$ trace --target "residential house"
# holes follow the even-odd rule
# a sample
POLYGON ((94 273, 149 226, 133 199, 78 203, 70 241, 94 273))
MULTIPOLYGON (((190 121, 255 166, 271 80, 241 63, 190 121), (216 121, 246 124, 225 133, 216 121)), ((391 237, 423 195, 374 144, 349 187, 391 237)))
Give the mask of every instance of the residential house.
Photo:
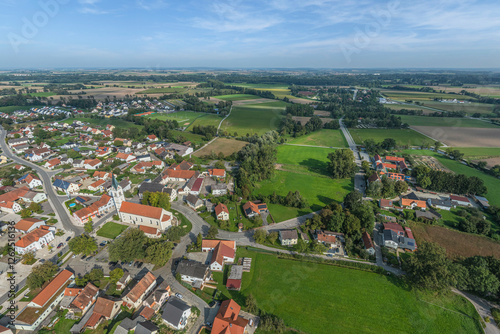
POLYGON ((146 172, 148 170, 152 168, 160 168, 158 169, 164 168, 165 164, 163 161, 159 161, 155 160, 157 161, 149 161, 141 162, 134 166, 131 170, 132 172, 142 174, 146 172))
POLYGON ((41 186, 42 186, 42 181, 37 177, 30 173, 28 173, 18 179, 18 182, 27 184, 27 186, 31 189, 41 186))
POLYGON ((96 155, 99 157, 103 157, 109 155, 112 151, 110 147, 109 147, 103 146, 105 147, 98 147, 96 150, 96 155))
POLYGON ((389 223, 383 223, 383 226, 384 230, 391 230, 395 232, 398 236, 404 236, 404 230, 401 225, 391 222, 387 222, 389 223))
POLYGON ((93 191, 101 191, 103 190, 103 186, 105 182, 105 181, 101 179, 94 182, 88 186, 88 190, 93 191))
POLYGON ((247 218, 250 218, 258 215, 262 213, 268 212, 267 204, 265 203, 256 203, 251 201, 247 201, 243 206, 243 209, 245 214, 247 218))
POLYGON ((185 160, 184 159, 181 163, 177 164, 172 164, 169 168, 169 169, 174 170, 182 170, 186 171, 191 169, 194 165, 194 164, 189 162, 185 160))
POLYGON ((61 163, 60 159, 56 158, 50 160, 45 163, 44 167, 49 169, 53 169, 61 164, 61 163))
POLYGON ((156 141, 158 140, 157 136, 153 134, 152 134, 150 135, 149 135, 146 137, 147 141, 151 142, 156 141))
POLYGON ((368 185, 375 182, 381 182, 381 180, 377 172, 375 172, 369 177, 368 177, 367 181, 368 185))
POLYGON ((371 238, 370 233, 369 235, 366 231, 362 233, 362 238, 364 245, 365 249, 370 255, 374 256, 375 254, 375 250, 374 245, 371 238))
POLYGON ((35 331, 38 327, 54 310, 64 296, 65 288, 74 282, 74 274, 67 270, 63 270, 56 275, 25 307, 16 316, 16 317, 11 324, 12 327, 19 330, 35 331))
POLYGON ((156 228, 162 231, 169 229, 173 225, 174 221, 172 213, 161 208, 155 207, 124 201, 120 206, 119 213, 121 220, 126 223, 137 225, 142 225, 156 228))
MULTIPOLYGON (((344 240, 344 236, 342 233, 338 233, 329 231, 321 230, 316 230, 314 236, 315 240, 329 248, 339 248, 344 240)), ((296 233, 295 229, 290 231, 295 231, 296 233)))
POLYGON ((222 203, 219 203, 215 208, 215 213, 217 220, 229 220, 229 211, 226 205, 222 203))
POLYGON ((204 206, 204 202, 197 196, 193 194, 189 194, 189 195, 185 197, 185 200, 188 206, 189 206, 193 209, 196 210, 204 206))
POLYGON ((241 288, 242 279, 243 267, 242 265, 232 265, 230 269, 230 272, 226 282, 226 288, 229 290, 235 290, 239 291, 241 288))
POLYGON ((102 162, 98 159, 85 159, 83 163, 83 168, 84 168, 88 170, 94 170, 99 168, 102 166, 102 162))
POLYGON ((429 198, 427 201, 428 205, 437 209, 439 209, 449 211, 454 207, 452 200, 448 198, 449 199, 442 199, 429 198))
POLYGON ((182 260, 177 264, 176 274, 180 274, 181 280, 189 284, 198 289, 202 289, 205 283, 212 280, 212 273, 209 266, 195 261, 186 260, 182 260))
POLYGON ((27 233, 21 237, 19 239, 15 244, 15 251, 20 254, 24 254, 28 252, 35 252, 41 249, 50 243, 54 238, 53 228, 46 225, 43 225, 38 228, 32 230, 31 232, 27 233))
POLYGON ((87 223, 90 219, 94 219, 97 215, 101 215, 111 210, 115 209, 114 205, 114 201, 112 197, 104 193, 99 200, 88 206, 74 212, 73 217, 78 223, 83 224, 87 223))
POLYGON ((294 230, 280 230, 279 233, 279 239, 281 243, 281 245, 285 246, 289 246, 297 244, 298 240, 298 235, 297 231, 293 229, 294 230))
POLYGON ((181 330, 186 326, 188 318, 191 314, 191 307, 181 300, 176 297, 171 297, 167 302, 164 307, 162 313, 162 319, 164 323, 170 326, 176 330, 181 330))
MULTIPOLYGON (((143 303, 144 307, 154 311, 153 313, 157 312, 168 298, 170 296, 171 290, 169 285, 167 281, 164 281, 160 283, 146 299, 143 303)), ((145 314, 141 312, 142 316, 149 320, 150 318, 149 314, 145 314)))
POLYGON ((130 308, 138 308, 142 303, 150 292, 155 288, 157 283, 156 278, 152 273, 148 271, 139 281, 123 298, 123 305, 124 305, 130 308))
POLYGON ((212 256, 209 262, 210 264, 210 269, 213 271, 222 271, 225 264, 234 262, 236 250, 236 242, 227 240, 216 240, 204 239, 202 242, 202 251, 207 252, 212 251, 212 256))
POLYGON ((136 157, 134 155, 125 153, 118 153, 115 158, 116 159, 123 161, 128 162, 128 163, 136 160, 136 157))
POLYGON ((182 157, 183 157, 192 153, 193 153, 193 149, 194 148, 178 144, 170 143, 164 147, 169 154, 170 158, 174 158, 176 154, 182 157))
MULTIPOLYGON (((92 308, 91 312, 89 311, 86 315, 91 315, 83 318, 80 322, 80 325, 83 321, 83 329, 89 329, 93 330, 97 328, 102 321, 107 320, 112 320, 119 313, 121 304, 121 300, 108 296, 104 297, 98 297, 95 303, 92 308)), ((73 333, 73 327, 72 330, 73 333)))
POLYGON ((116 289, 119 291, 123 290, 132 279, 132 277, 129 272, 125 269, 124 270, 124 274, 116 284, 116 289))
POLYGON ((467 197, 454 195, 450 195, 450 199, 455 205, 460 206, 472 206, 469 199, 467 197))
POLYGON ((406 198, 401 198, 401 206, 405 208, 413 209, 416 207, 418 207, 425 210, 427 207, 427 205, 425 201, 421 200, 417 200, 406 198))
POLYGON ((381 209, 389 209, 393 208, 393 204, 391 200, 384 199, 380 199, 379 201, 379 205, 381 209))
POLYGON ((199 195, 202 188, 204 178, 197 178, 193 177, 193 179, 192 177, 184 188, 184 192, 195 195, 199 195))
POLYGON ((250 321, 239 315, 241 308, 234 300, 230 299, 222 302, 212 325, 211 334, 227 334, 231 333, 238 334, 242 334, 246 333, 246 328, 249 322, 250 321))
POLYGON ((20 197, 25 203, 27 205, 30 203, 35 202, 33 203, 38 203, 42 202, 47 199, 47 195, 43 192, 39 192, 29 191, 24 194, 24 195, 20 197))
POLYGON ((80 159, 75 159, 72 164, 74 168, 83 168, 84 166, 84 160, 80 159))
POLYGON ((199 172, 198 171, 190 170, 176 170, 168 168, 163 172, 162 173, 162 179, 160 183, 165 184, 169 182, 170 181, 183 181, 185 182, 193 178, 193 177, 197 178, 199 174, 199 172))
POLYGON ((16 232, 20 232, 24 234, 28 233, 44 225, 45 225, 45 221, 39 219, 33 218, 26 218, 22 219, 14 225, 16 232))
POLYGON ((113 174, 111 172, 99 171, 95 171, 93 174, 93 178, 94 178, 97 180, 102 180, 107 181, 105 180, 111 179, 113 174))
POLYGON ((65 181, 61 179, 55 179, 52 185, 56 191, 62 191, 66 193, 73 193, 78 192, 80 188, 78 183, 71 183, 67 181, 65 181))
POLYGON ((221 184, 212 185, 211 187, 211 191, 214 196, 219 196, 226 195, 227 193, 227 185, 223 183, 219 183, 221 184))
POLYGON ((217 169, 213 168, 215 169, 210 169, 208 170, 209 174, 210 177, 221 178, 225 178, 226 176, 226 170, 224 169, 217 169))
POLYGON ((96 286, 89 282, 85 287, 72 302, 69 308, 70 312, 75 313, 79 313, 83 315, 85 314, 96 301, 99 295, 99 290, 96 286))

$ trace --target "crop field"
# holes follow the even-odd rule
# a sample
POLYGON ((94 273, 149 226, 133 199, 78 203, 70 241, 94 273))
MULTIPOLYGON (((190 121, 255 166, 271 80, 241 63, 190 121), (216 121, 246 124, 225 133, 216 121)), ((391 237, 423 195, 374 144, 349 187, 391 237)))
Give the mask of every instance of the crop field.
POLYGON ((500 127, 489 122, 474 119, 464 118, 440 117, 420 116, 398 115, 401 119, 403 123, 407 123, 411 126, 425 126, 448 127, 458 127, 491 128, 495 128, 499 129, 500 127))
POLYGON ((440 163, 448 169, 458 174, 463 174, 469 176, 475 176, 483 180, 486 187, 488 191, 485 197, 490 201, 490 205, 500 205, 500 192, 497 190, 500 189, 500 179, 494 177, 490 175, 484 173, 471 167, 464 165, 457 161, 449 159, 439 154, 429 150, 405 150, 402 152, 412 155, 421 155, 432 156, 436 158, 440 163))
POLYGON ((351 135, 356 143, 356 144, 361 145, 363 141, 368 139, 372 139, 376 142, 381 142, 387 138, 393 138, 399 146, 405 145, 414 146, 420 146, 425 143, 433 144, 435 141, 417 132, 410 129, 348 129, 351 135))
POLYGON ((184 93, 189 89, 182 87, 184 86, 173 86, 171 87, 167 87, 151 88, 137 92, 136 94, 167 94, 174 93, 181 94, 179 93, 184 93))
POLYGON ((48 97, 56 95, 55 93, 51 92, 39 92, 35 93, 30 93, 29 95, 36 97, 48 97))
POLYGON ((414 126, 413 128, 449 146, 456 147, 500 147, 500 127, 496 126, 495 128, 461 128, 458 130, 452 127, 419 126, 414 126))
POLYGON ((440 85, 442 86, 430 86, 436 90, 443 90, 446 92, 452 92, 459 93, 463 90, 484 96, 492 97, 496 98, 500 98, 500 86, 490 85, 491 86, 483 85, 465 85, 460 87, 450 86, 440 85))
POLYGON ((143 127, 141 125, 137 125, 131 122, 126 121, 121 119, 103 118, 94 118, 78 117, 76 118, 70 118, 66 120, 62 121, 65 123, 71 124, 76 120, 88 123, 92 125, 100 126, 104 127, 108 124, 110 124, 119 127, 130 128, 134 127, 141 128, 143 127))
POLYGON ((206 115, 206 113, 196 112, 181 111, 167 114, 163 113, 157 113, 145 116, 145 117, 154 119, 165 120, 175 120, 182 126, 187 126, 197 118, 206 115))
POLYGON ((454 149, 456 149, 463 153, 464 153, 464 157, 467 159, 485 159, 489 158, 500 157, 500 148, 498 147, 487 147, 489 148, 481 147, 454 147, 454 149))
POLYGON ((347 142, 344 137, 341 130, 321 129, 323 130, 316 131, 308 135, 302 136, 295 138, 289 138, 291 139, 287 142, 291 144, 308 145, 317 146, 334 147, 338 147, 342 148, 347 147, 347 142))
POLYGON ((447 253, 450 258, 465 257, 469 257, 477 255, 484 256, 493 256, 496 258, 500 258, 500 244, 486 237, 462 232, 444 227, 419 223, 412 223, 412 230, 415 236, 417 244, 424 242, 433 242, 437 243, 446 249, 447 253))
POLYGON ((427 107, 434 108, 450 112, 454 111, 459 112, 461 111, 465 112, 469 115, 476 113, 485 114, 489 114, 493 112, 493 104, 476 103, 472 102, 473 103, 466 103, 462 104, 454 103, 447 103, 436 101, 424 101, 423 104, 427 107))
POLYGON ((215 114, 206 114, 202 116, 197 118, 196 118, 186 130, 191 130, 195 125, 208 126, 214 126, 217 128, 222 120, 223 120, 223 117, 219 115, 215 114))
POLYGON ((397 101, 416 100, 420 101, 424 100, 432 100, 436 98, 441 99, 456 99, 460 100, 461 99, 474 100, 474 98, 468 96, 464 96, 453 94, 438 93, 426 92, 410 91, 390 90, 381 90, 380 93, 389 98, 397 101))
POLYGON ((216 138, 215 140, 204 148, 194 154, 194 156, 199 157, 203 157, 208 155, 213 152, 216 154, 222 153, 226 156, 229 156, 234 153, 239 151, 249 143, 246 142, 232 139, 222 138, 216 138))
MULTIPOLYGON (((277 170, 272 178, 261 182, 254 191, 254 194, 270 195, 274 192, 284 196, 290 191, 295 192, 297 189, 301 194, 307 200, 310 207, 305 209, 287 208, 279 206, 278 210, 275 210, 279 205, 270 205, 269 209, 275 220, 278 222, 319 210, 326 205, 334 201, 339 202, 343 201, 343 199, 353 188, 351 179, 334 180, 334 179, 311 172, 301 173, 297 170, 293 172, 281 170, 277 170)), ((321 168, 325 165, 320 162, 317 168, 321 168)), ((314 163, 306 161, 310 166, 314 166, 314 163)))
POLYGON ((246 100, 259 99, 260 97, 255 95, 245 94, 233 94, 231 95, 226 95, 214 96, 214 98, 226 101, 235 101, 246 100))
MULTIPOLYGON (((252 268, 250 273, 243 273, 242 286, 241 291, 228 291, 222 286, 222 293, 241 305, 245 304, 245 296, 253 295, 259 308, 268 313, 274 314, 282 318, 287 326, 293 328, 295 332, 312 334, 337 333, 439 333, 482 333, 473 305, 461 297, 450 293, 436 294, 424 293, 407 288, 405 284, 397 278, 354 269, 331 266, 327 264, 307 263, 285 259, 279 259, 275 255, 238 248, 237 257, 252 257, 252 268)), ((220 281, 222 275, 218 274, 215 277, 220 281)))
POLYGON ((240 136, 246 135, 248 133, 251 135, 255 133, 261 135, 271 130, 276 130, 278 126, 281 117, 286 105, 284 102, 271 102, 265 103, 253 104, 242 106, 233 107, 231 114, 222 124, 221 129, 226 131, 231 134, 236 133, 240 136))

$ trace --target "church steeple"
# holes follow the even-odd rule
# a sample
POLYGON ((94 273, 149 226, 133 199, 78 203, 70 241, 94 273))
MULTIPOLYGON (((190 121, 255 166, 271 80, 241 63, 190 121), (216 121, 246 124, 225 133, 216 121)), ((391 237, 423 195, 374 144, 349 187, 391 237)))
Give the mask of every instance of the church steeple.
POLYGON ((111 197, 113 198, 115 206, 115 210, 116 209, 118 213, 122 204, 125 199, 122 187, 120 185, 116 179, 114 173, 112 176, 112 186, 109 192, 111 197))

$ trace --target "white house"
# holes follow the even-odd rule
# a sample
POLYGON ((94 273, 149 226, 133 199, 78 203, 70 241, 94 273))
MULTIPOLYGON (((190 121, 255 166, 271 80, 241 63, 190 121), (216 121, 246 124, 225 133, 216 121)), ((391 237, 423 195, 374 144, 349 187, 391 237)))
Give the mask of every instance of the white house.
POLYGON ((296 230, 280 230, 279 233, 279 237, 281 244, 285 246, 289 246, 297 244, 298 240, 298 234, 296 230))
POLYGON ((155 288, 157 283, 156 278, 152 273, 148 271, 141 279, 123 298, 123 304, 132 309, 135 309, 139 307, 151 291, 155 288))
POLYGON ((173 214, 161 208, 128 202, 124 201, 120 206, 119 213, 121 220, 126 223, 136 225, 142 225, 157 228, 164 231, 170 228, 173 223, 173 214))
POLYGON ((102 166, 102 162, 98 159, 86 159, 83 164, 83 168, 88 169, 94 170, 99 168, 102 166))
POLYGON ((209 266, 195 261, 185 260, 181 260, 177 266, 176 273, 181 276, 181 280, 190 284, 194 287, 198 288, 202 288, 204 284, 212 279, 212 275, 209 266))
POLYGON ((15 202, 9 201, 5 201, 7 202, 0 202, 0 208, 1 212, 13 213, 17 213, 21 211, 22 209, 21 205, 15 202))
POLYGON ((229 220, 229 213, 228 209, 226 205, 222 203, 219 203, 215 208, 215 212, 217 220, 229 220))
POLYGON ((50 227, 44 225, 22 236, 15 244, 15 251, 20 254, 23 254, 27 252, 34 251, 41 249, 51 242, 54 238, 54 234, 50 227))
POLYGON ((43 225, 45 225, 45 221, 39 219, 33 218, 26 218, 21 220, 14 225, 16 232, 20 232, 24 234, 32 231, 42 226, 43 225))
POLYGON ((191 314, 191 307, 178 298, 174 297, 168 300, 163 310, 162 316, 163 322, 172 327, 176 330, 181 330, 186 326, 188 318, 191 314))

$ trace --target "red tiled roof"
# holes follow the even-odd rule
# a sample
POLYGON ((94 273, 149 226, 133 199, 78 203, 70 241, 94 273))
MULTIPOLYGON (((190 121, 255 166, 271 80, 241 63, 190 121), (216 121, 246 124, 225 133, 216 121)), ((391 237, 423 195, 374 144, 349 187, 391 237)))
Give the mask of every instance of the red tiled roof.
POLYGON ((86 159, 85 161, 84 159, 84 164, 87 164, 91 166, 95 166, 99 164, 101 161, 98 159, 86 159))
POLYGON ((95 313, 93 314, 98 314, 107 318, 110 318, 112 314, 113 308, 115 302, 106 298, 100 297, 98 297, 95 304, 93 312, 95 313))
POLYGON ((387 161, 399 162, 400 161, 404 162, 405 160, 404 158, 400 157, 386 156, 385 159, 387 161))
POLYGON ((233 299, 223 301, 215 318, 213 323, 211 333, 214 334, 220 334, 224 333, 229 334, 243 334, 248 322, 248 320, 238 316, 241 308, 233 299))
POLYGON ((146 274, 134 287, 126 296, 127 297, 133 302, 135 303, 145 293, 148 288, 149 287, 155 282, 156 278, 151 272, 147 272, 146 274))
POLYGON ((331 243, 335 243, 336 241, 336 236, 332 234, 328 233, 328 231, 322 231, 319 233, 317 233, 317 237, 319 242, 331 243))
POLYGON ((407 199, 409 198, 405 198, 401 199, 401 205, 404 206, 410 206, 414 203, 416 203, 416 207, 417 206, 421 208, 426 208, 427 206, 425 201, 419 200, 407 199))
POLYGON ((96 181, 90 185, 88 186, 91 187, 96 188, 100 186, 105 183, 105 181, 101 179, 100 179, 96 181))
POLYGON ((31 191, 25 186, 24 185, 23 187, 13 190, 4 194, 0 195, 0 202, 14 202, 18 200, 19 198, 24 196, 29 191, 31 191))
POLYGON ((192 191, 196 192, 200 191, 203 181, 203 178, 197 178, 194 183, 192 187, 192 191))
POLYGON ((31 302, 42 307, 52 298, 57 291, 63 287, 66 283, 74 274, 67 270, 63 270, 55 276, 53 280, 49 284, 43 288, 40 292, 31 302))
POLYGON ((219 203, 215 208, 215 213, 217 217, 221 212, 225 212, 229 214, 229 213, 228 209, 226 205, 222 203, 219 203))
POLYGON ((54 158, 54 159, 49 160, 47 163, 52 166, 55 166, 60 164, 61 162, 58 158, 54 158))
POLYGON ((223 169, 209 169, 209 175, 212 176, 219 176, 223 177, 225 175, 226 171, 223 169))
POLYGON ((212 257, 210 262, 211 264, 215 262, 222 265, 224 262, 224 257, 230 258, 234 258, 235 256, 235 251, 234 249, 229 247, 223 243, 219 243, 214 249, 212 255, 212 257))
POLYGON ((85 327, 89 327, 94 328, 99 322, 103 316, 100 314, 94 312, 90 317, 85 325, 85 327))
POLYGON ((43 222, 42 220, 34 218, 26 218, 19 221, 19 222, 14 225, 15 229, 23 231, 28 231, 33 225, 34 224, 38 222, 43 222))
POLYGON ((89 304, 92 300, 94 298, 98 296, 99 290, 96 286, 91 283, 87 283, 85 287, 77 297, 75 298, 71 304, 72 305, 82 310, 84 310, 89 304))
POLYGON ((21 239, 16 242, 15 245, 16 246, 21 248, 25 248, 37 241, 42 237, 43 237, 49 233, 52 233, 46 229, 38 228, 21 237, 21 239))
POLYGON ((146 234, 156 235, 158 234, 158 230, 157 228, 141 225, 140 224, 139 229, 142 231, 146 234))
POLYGON ((132 214, 146 217, 160 220, 162 216, 162 208, 154 207, 146 205, 129 202, 124 201, 120 208, 120 213, 132 214))
POLYGON ((150 320, 155 313, 155 311, 151 308, 147 306, 146 305, 140 313, 140 315, 144 317, 145 319, 150 320))
POLYGON ((76 296, 80 294, 83 289, 81 288, 70 288, 68 287, 65 289, 64 296, 76 296))
POLYGON ((466 197, 454 195, 450 195, 450 199, 454 201, 468 202, 468 203, 470 202, 468 198, 466 197))
POLYGON ((191 169, 193 166, 193 164, 185 160, 184 159, 181 163, 177 164, 172 164, 169 168, 169 169, 174 170, 183 170, 185 171, 191 169))
POLYGON ((370 236, 367 232, 363 232, 362 237, 363 242, 366 249, 374 248, 372 240, 370 236))
POLYGON ((174 178, 189 179, 193 177, 195 175, 196 171, 192 170, 179 170, 167 169, 164 177, 162 178, 171 177, 169 178, 174 178))
POLYGON ((380 199, 380 202, 379 203, 381 208, 386 207, 392 207, 392 201, 385 199, 380 199))
POLYGON ((388 169, 397 169, 397 165, 393 164, 386 163, 382 163, 383 167, 387 168, 388 169))
POLYGON ((241 287, 241 283, 242 283, 241 279, 227 279, 226 286, 229 289, 234 289, 239 290, 241 287))
POLYGON ((206 248, 213 249, 220 243, 222 243, 229 247, 233 249, 236 249, 236 242, 232 240, 219 240, 207 239, 203 239, 202 242, 202 248, 206 248))
POLYGON ((388 222, 390 223, 385 223, 383 224, 384 228, 384 230, 392 230, 396 232, 404 232, 404 231, 401 225, 397 224, 398 223, 394 223, 388 222))

